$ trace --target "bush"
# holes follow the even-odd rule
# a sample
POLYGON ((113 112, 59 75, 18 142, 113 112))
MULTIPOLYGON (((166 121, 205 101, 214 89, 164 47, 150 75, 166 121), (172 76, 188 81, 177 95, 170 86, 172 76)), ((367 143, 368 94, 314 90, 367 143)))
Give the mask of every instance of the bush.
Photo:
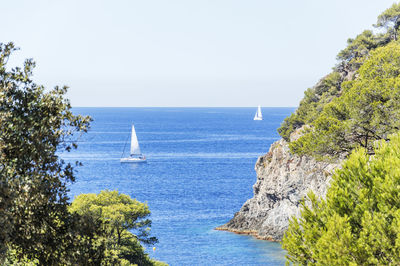
POLYGON ((302 210, 299 218, 292 217, 288 230, 283 239, 283 246, 288 252, 287 258, 289 262, 313 265, 396 265, 400 264, 400 133, 390 137, 390 142, 381 141, 376 144, 374 157, 369 155, 366 149, 362 148, 355 150, 344 163, 342 169, 336 170, 325 200, 319 199, 310 191, 309 195, 310 204, 302 203, 302 210))

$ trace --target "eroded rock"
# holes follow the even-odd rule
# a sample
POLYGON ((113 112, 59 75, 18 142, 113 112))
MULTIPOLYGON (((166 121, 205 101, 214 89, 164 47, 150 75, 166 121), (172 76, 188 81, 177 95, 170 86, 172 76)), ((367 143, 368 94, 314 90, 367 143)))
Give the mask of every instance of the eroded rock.
POLYGON ((255 166, 257 174, 257 180, 253 187, 254 193, 254 197, 246 201, 242 207, 229 222, 215 229, 220 230, 224 230, 244 234, 250 234, 262 239, 277 241, 281 240, 285 231, 288 226, 291 215, 299 215, 300 211, 300 202, 307 194, 311 189, 317 196, 324 197, 334 169, 339 166, 339 163, 332 163, 320 162, 308 156, 299 156, 291 154, 287 142, 282 139, 271 145, 269 152, 263 156, 259 157, 255 166))

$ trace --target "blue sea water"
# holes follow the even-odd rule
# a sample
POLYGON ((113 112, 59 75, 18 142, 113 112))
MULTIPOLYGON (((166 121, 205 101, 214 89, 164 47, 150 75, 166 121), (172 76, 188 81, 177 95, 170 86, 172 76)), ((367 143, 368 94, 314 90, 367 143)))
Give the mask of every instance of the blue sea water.
POLYGON ((284 265, 284 253, 279 243, 258 240, 252 237, 214 230, 214 228, 227 222, 253 194, 252 187, 256 180, 254 166, 258 157, 268 151, 270 144, 279 138, 276 130, 285 117, 292 113, 295 108, 263 108, 264 121, 252 121, 256 108, 73 108, 76 114, 89 115, 94 119, 90 132, 79 138, 78 149, 72 152, 60 154, 64 159, 72 161, 79 160, 84 164, 78 168, 76 182, 70 186, 70 198, 82 193, 97 193, 104 189, 117 190, 143 202, 147 202, 152 213, 152 234, 159 239, 154 252, 151 247, 146 248, 151 257, 175 265, 284 265), (134 123, 141 149, 148 159, 146 164, 121 164, 119 160, 125 147, 127 152, 132 122, 134 123))

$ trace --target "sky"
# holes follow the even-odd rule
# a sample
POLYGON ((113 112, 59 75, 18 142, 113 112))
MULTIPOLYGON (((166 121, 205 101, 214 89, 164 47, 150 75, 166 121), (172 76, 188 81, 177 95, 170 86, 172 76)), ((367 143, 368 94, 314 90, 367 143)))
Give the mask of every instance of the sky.
POLYGON ((185 0, 84 0, 14 0, 1 3, 0 43, 13 42, 21 49, 10 59, 10 66, 20 65, 25 58, 33 58, 37 64, 33 79, 49 88, 59 85, 70 86, 67 96, 74 107, 193 107, 242 107, 262 105, 274 107, 297 106, 305 90, 331 71, 336 62, 336 54, 346 46, 347 39, 352 38, 366 29, 371 29, 378 15, 393 4, 393 0, 185 0))

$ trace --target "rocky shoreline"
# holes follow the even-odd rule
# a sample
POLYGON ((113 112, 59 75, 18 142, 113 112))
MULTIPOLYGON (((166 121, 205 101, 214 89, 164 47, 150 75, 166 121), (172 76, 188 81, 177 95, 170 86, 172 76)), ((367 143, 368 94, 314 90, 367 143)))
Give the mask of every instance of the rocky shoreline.
POLYGON ((229 228, 227 228, 223 226, 220 227, 215 228, 215 230, 221 231, 225 231, 241 235, 249 235, 255 237, 256 239, 265 240, 273 242, 277 242, 281 241, 279 240, 264 236, 260 236, 257 231, 242 231, 229 228))
POLYGON ((324 197, 334 169, 338 167, 340 163, 332 163, 320 162, 308 156, 299 156, 291 154, 289 148, 288 143, 282 139, 272 144, 268 153, 258 158, 255 168, 257 175, 257 180, 253 187, 254 197, 246 201, 242 207, 229 222, 214 229, 241 234, 251 235, 259 239, 274 241, 280 241, 289 224, 289 220, 292 215, 299 215, 300 211, 300 202, 307 194, 312 189, 317 196, 324 197))

